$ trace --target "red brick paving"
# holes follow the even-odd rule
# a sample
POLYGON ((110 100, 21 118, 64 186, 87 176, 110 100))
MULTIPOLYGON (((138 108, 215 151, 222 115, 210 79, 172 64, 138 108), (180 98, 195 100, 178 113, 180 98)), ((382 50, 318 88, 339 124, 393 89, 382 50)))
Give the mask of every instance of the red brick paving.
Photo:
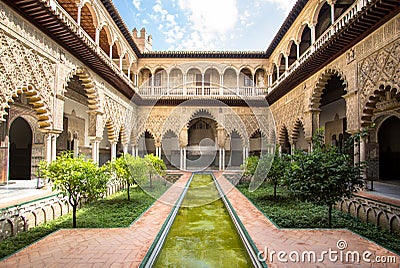
MULTIPOLYGON (((0 262, 0 267, 133 267, 137 267, 150 247, 171 209, 170 203, 175 203, 184 186, 190 177, 190 173, 185 173, 183 177, 169 189, 165 195, 159 200, 132 225, 128 228, 100 229, 64 229, 56 232, 0 262), (160 202, 161 199, 168 202, 160 202)), ((273 263, 267 261, 269 267, 399 267, 400 257, 389 251, 347 230, 336 230, 280 229, 275 226, 236 189, 223 177, 218 177, 219 182, 257 247, 262 250, 267 247, 269 251, 284 251, 288 253, 292 251, 314 251, 318 253, 328 249, 337 250, 336 244, 339 239, 345 240, 348 244, 347 250, 370 251, 377 255, 384 256, 396 256, 397 265, 382 265, 362 262, 358 264, 350 263, 335 263, 327 261, 323 263, 281 263, 277 261, 276 254, 273 263)), ((216 173, 217 177, 222 173, 216 173)))
POLYGON ((137 267, 146 254, 165 220, 172 208, 170 204, 174 204, 181 193, 191 174, 185 172, 182 177, 156 202, 133 224, 128 228, 84 229, 63 229, 56 232, 35 243, 0 262, 0 267, 92 267, 137 267))

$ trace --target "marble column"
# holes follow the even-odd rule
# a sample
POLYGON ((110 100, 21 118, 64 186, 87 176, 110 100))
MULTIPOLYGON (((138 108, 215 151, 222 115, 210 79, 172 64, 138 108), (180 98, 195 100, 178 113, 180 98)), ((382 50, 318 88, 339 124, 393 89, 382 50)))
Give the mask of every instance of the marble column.
POLYGON ((45 136, 45 151, 46 149, 45 162, 46 160, 49 164, 52 160, 52 140, 51 133, 47 133, 45 136))
POLYGON ((116 148, 117 150, 116 146, 117 148, 117 142, 113 142, 109 143, 111 144, 111 159, 115 159, 116 157, 116 152, 117 154, 116 148))
POLYGON ((100 140, 96 139, 93 139, 92 142, 92 159, 95 163, 99 163, 99 148, 100 140))
MULTIPOLYGON (((366 139, 362 137, 360 140, 360 162, 365 165, 366 161, 366 139)), ((362 177, 364 180, 368 178, 367 177, 366 168, 363 168, 362 173, 362 177)))

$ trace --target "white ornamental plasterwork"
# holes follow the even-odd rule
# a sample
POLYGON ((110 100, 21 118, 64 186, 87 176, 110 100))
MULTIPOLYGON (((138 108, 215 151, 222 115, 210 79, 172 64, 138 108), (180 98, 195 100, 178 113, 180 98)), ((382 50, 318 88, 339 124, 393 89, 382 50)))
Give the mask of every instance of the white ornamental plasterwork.
MULTIPOLYGON (((285 126, 288 131, 290 137, 292 133, 292 126, 294 126, 296 122, 299 118, 303 118, 304 114, 304 99, 303 95, 298 96, 292 95, 290 101, 286 101, 284 105, 278 106, 279 105, 277 102, 277 108, 273 107, 272 111, 276 124, 277 133, 285 126)), ((280 102, 285 100, 279 100, 280 102)))
POLYGON ((259 127, 260 131, 264 134, 267 141, 272 142, 275 140, 275 131, 276 133, 275 125, 275 121, 272 113, 269 108, 270 107, 263 107, 261 108, 252 108, 252 110, 257 120, 259 127))
POLYGON ((392 88, 400 88, 400 40, 397 41, 372 54, 358 63, 358 85, 360 92, 361 112, 363 112, 369 99, 381 85, 391 85, 392 88))
POLYGON ((1 56, 0 63, 0 119, 3 119, 6 114, 5 109, 12 100, 14 96, 25 92, 27 96, 37 113, 41 128, 49 128, 52 123, 52 101, 54 90, 56 64, 48 59, 39 54, 35 51, 25 46, 18 40, 9 36, 2 30, 0 30, 0 52, 1 56))
POLYGON ((249 137, 246 131, 246 126, 241 117, 236 114, 233 114, 229 113, 224 115, 224 124, 223 126, 226 130, 229 136, 230 135, 234 132, 238 133, 242 140, 242 145, 244 146, 248 146, 249 137))
POLYGON ((125 121, 127 111, 125 107, 110 97, 106 95, 104 95, 103 102, 103 108, 105 119, 103 123, 106 124, 106 123, 110 123, 113 125, 116 137, 118 137, 120 130, 123 125, 125 121))
POLYGON ((163 126, 166 120, 166 115, 155 113, 153 112, 147 119, 145 126, 145 129, 149 131, 153 136, 156 142, 158 143, 161 141, 162 137, 162 132, 163 126))
POLYGON ((49 58, 53 59, 54 62, 58 59, 55 57, 58 53, 59 47, 56 42, 32 25, 19 15, 17 14, 9 7, 0 2, 0 9, 3 15, 0 18, 0 28, 3 28, 10 36, 14 36, 18 39, 23 41, 27 46, 34 48, 42 54, 49 58))
POLYGON ((136 109, 135 120, 135 125, 132 129, 131 136, 131 141, 133 144, 137 144, 139 140, 140 137, 144 134, 146 130, 149 131, 154 137, 154 133, 147 129, 146 128, 147 121, 149 117, 149 114, 152 110, 152 108, 145 107, 141 107, 136 109))
POLYGON ((165 121, 162 125, 162 135, 169 131, 171 131, 178 136, 183 127, 187 127, 191 120, 196 117, 196 115, 202 112, 210 115, 212 119, 218 122, 218 116, 217 116, 219 108, 209 108, 211 107, 204 108, 189 106, 179 106, 172 110, 169 115, 165 117, 165 121))
POLYGON ((136 123, 137 117, 137 112, 135 108, 133 107, 128 107, 126 110, 126 114, 124 120, 124 124, 126 128, 126 131, 127 139, 130 140, 133 130, 136 126, 137 122, 136 123))
POLYGON ((248 137, 251 137, 255 132, 260 131, 265 137, 268 133, 265 129, 261 129, 261 126, 257 117, 255 114, 243 114, 239 116, 241 117, 241 119, 244 123, 245 124, 248 137))
MULTIPOLYGON (((187 119, 183 118, 179 113, 180 113, 179 110, 173 110, 171 114, 170 113, 166 119, 166 121, 163 126, 162 132, 162 136, 163 136, 169 131, 173 132, 178 138, 182 127, 186 122, 187 119)), ((180 109, 179 106, 178 109, 180 109)))

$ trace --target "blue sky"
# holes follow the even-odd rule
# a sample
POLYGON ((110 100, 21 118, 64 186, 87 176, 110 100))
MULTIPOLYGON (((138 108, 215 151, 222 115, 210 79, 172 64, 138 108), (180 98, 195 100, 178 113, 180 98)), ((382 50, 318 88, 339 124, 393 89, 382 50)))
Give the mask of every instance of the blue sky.
POLYGON ((266 50, 284 20, 294 4, 296 0, 113 0, 114 3, 129 29, 132 30, 135 26, 139 31, 143 26, 153 37, 153 50, 266 50))

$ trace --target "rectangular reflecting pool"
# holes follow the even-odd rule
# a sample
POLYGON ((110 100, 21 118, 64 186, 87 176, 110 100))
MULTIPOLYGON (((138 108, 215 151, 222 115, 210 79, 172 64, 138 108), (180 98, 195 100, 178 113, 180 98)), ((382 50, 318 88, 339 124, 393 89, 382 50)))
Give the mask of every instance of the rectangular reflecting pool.
POLYGON ((183 201, 154 265, 154 267, 253 267, 253 264, 224 203, 221 199, 211 174, 195 174, 193 177, 183 201))

